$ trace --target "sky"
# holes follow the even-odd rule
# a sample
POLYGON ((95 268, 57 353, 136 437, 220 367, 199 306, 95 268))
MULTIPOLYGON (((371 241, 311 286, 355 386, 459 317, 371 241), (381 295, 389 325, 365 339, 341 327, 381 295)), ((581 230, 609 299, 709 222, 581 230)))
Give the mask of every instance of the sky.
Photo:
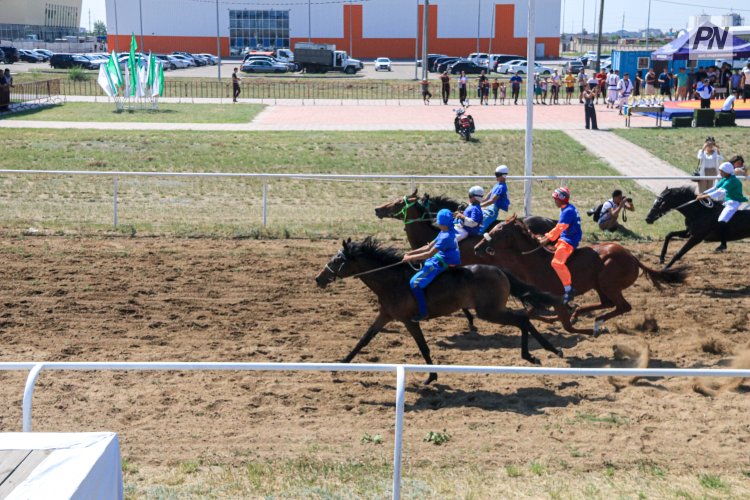
MULTIPOLYGON (((686 28, 689 16, 701 14, 719 15, 734 11, 745 17, 744 25, 750 25, 750 1, 746 0, 605 0, 605 11, 603 25, 603 32, 617 31, 622 28, 624 14, 624 28, 630 32, 647 27, 649 3, 651 7, 650 26, 664 30, 672 28, 676 30, 686 28)), ((580 32, 582 23, 587 31, 595 32, 595 17, 601 0, 561 0, 563 9, 561 22, 564 32, 580 32)), ((89 18, 89 8, 91 13, 91 24, 98 20, 106 21, 105 0, 82 0, 82 9, 81 26, 88 28, 89 18)), ((268 0, 258 0, 258 3, 268 3, 268 0)), ((252 5, 252 0, 246 0, 248 5, 252 5)), ((493 0, 480 0, 487 3, 493 0)), ((236 0, 232 0, 236 4, 241 3, 236 0)))

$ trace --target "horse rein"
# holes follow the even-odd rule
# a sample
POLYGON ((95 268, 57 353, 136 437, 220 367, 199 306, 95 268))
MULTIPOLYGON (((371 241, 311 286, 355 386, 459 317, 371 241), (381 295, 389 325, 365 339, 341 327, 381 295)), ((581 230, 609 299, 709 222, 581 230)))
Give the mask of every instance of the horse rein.
POLYGON ((416 271, 421 269, 421 265, 416 267, 410 262, 401 261, 377 268, 365 271, 348 276, 340 276, 339 273, 346 262, 343 252, 340 249, 336 256, 341 256, 343 260, 337 271, 330 267, 330 262, 325 265, 325 269, 329 271, 334 277, 332 281, 336 281, 336 279, 343 280, 346 278, 355 278, 387 269, 403 264, 408 263, 411 268, 416 271))
MULTIPOLYGON (((543 249, 550 253, 554 254, 554 252, 545 246, 539 243, 537 247, 528 251, 522 251, 520 255, 528 255, 537 251, 540 249, 543 249)), ((491 245, 492 243, 492 236, 487 232, 481 237, 491 245)), ((484 251, 493 256, 494 252, 494 248, 490 247, 484 251), (492 248, 492 252, 487 251, 492 248)))
POLYGON ((416 222, 434 222, 435 219, 431 217, 432 213, 429 209, 429 198, 425 204, 422 204, 419 198, 415 198, 415 200, 411 202, 408 201, 408 196, 404 196, 404 207, 399 211, 394 214, 395 219, 403 216, 404 226, 416 222), (408 209, 416 205, 421 206, 424 210, 421 216, 415 219, 408 219, 407 213, 408 209))
MULTIPOLYGON (((678 210, 694 203, 698 202, 702 205, 707 208, 713 208, 714 204, 713 200, 709 198, 707 199, 700 199, 696 198, 675 207, 669 208, 662 213, 659 214, 653 219, 656 220, 667 214, 669 212, 673 210, 678 210)), ((657 196, 656 201, 663 203, 663 199, 661 196, 657 196)))

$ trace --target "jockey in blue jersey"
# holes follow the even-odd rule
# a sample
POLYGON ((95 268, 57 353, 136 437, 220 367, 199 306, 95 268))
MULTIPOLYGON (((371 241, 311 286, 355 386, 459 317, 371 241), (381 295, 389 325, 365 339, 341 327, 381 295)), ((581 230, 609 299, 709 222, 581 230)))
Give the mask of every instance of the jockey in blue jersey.
POLYGON ((480 186, 472 186, 469 191, 469 205, 462 213, 458 211, 454 214, 456 221, 455 226, 457 243, 471 235, 479 235, 483 219, 483 215, 480 203, 485 194, 484 189, 480 186))
POLYGON ((419 314, 411 319, 414 323, 428 318, 427 308, 423 290, 440 274, 450 267, 460 266, 460 255, 456 238, 456 234, 453 223, 455 218, 449 209, 441 209, 437 214, 436 222, 441 231, 434 241, 420 248, 406 253, 403 258, 403 262, 425 260, 423 267, 410 279, 410 287, 419 307, 419 314))
POLYGON ((507 212, 510 204, 507 187, 506 180, 509 170, 506 165, 501 165, 496 168, 495 173, 497 182, 491 191, 481 202, 481 206, 484 210, 483 215, 483 221, 480 229, 480 233, 485 233, 493 222, 498 218, 499 211, 503 210, 507 212))

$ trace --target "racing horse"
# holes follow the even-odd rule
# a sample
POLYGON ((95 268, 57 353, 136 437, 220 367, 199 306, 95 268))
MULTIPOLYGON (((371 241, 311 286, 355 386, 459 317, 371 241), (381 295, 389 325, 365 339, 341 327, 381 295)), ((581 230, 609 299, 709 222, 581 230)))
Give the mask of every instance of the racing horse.
MULTIPOLYGON (((557 306, 558 315, 566 330, 571 331, 572 323, 579 315, 601 309, 616 308, 611 311, 596 317, 592 334, 597 337, 601 332, 603 323, 610 318, 629 312, 632 308, 621 292, 634 283, 642 270, 658 290, 662 284, 673 285, 683 283, 686 277, 686 270, 682 268, 667 269, 660 271, 653 270, 643 264, 630 252, 618 243, 611 242, 579 248, 571 255, 566 264, 571 274, 573 288, 581 294, 593 289, 599 294, 599 303, 580 307, 573 312, 564 306, 557 306)), ((517 276, 544 291, 560 295, 563 291, 562 284, 551 266, 552 252, 540 244, 522 221, 513 216, 504 223, 494 227, 474 249, 479 255, 488 254, 498 259, 496 265, 503 265, 499 249, 509 250, 516 253, 522 267, 515 271, 517 276)))
MULTIPOLYGON (((379 219, 392 218, 403 221, 408 242, 412 249, 419 248, 433 241, 440 231, 433 223, 435 216, 440 209, 447 209, 453 212, 462 209, 465 205, 446 197, 440 196, 431 197, 426 193, 420 198, 416 188, 412 193, 386 203, 375 208, 375 214, 379 219)), ((493 264, 488 259, 476 256, 473 250, 475 245, 480 241, 480 236, 469 236, 459 244, 462 265, 479 264, 493 264)), ((524 219, 533 232, 541 234, 547 232, 555 226, 558 221, 538 216, 533 216, 524 219)), ((471 312, 467 309, 462 310, 468 321, 470 331, 477 332, 471 312)), ((510 267, 510 262, 515 256, 510 254, 505 256, 506 268, 510 267)))
MULTIPOLYGON (((449 315, 461 308, 474 308, 479 318, 498 324, 516 326, 522 331, 521 354, 522 358, 534 364, 540 364, 539 360, 530 354, 528 348, 529 332, 547 350, 562 358, 562 350, 556 348, 535 329, 525 312, 507 309, 507 300, 511 294, 536 307, 544 308, 561 304, 561 297, 542 292, 493 266, 481 265, 451 268, 440 274, 424 291, 430 318, 449 315)), ((408 282, 415 271, 409 266, 402 262, 403 255, 395 249, 382 247, 377 241, 368 237, 363 242, 352 242, 351 238, 343 242, 343 247, 329 261, 315 279, 318 286, 324 288, 333 281, 350 277, 357 277, 377 295, 379 306, 377 317, 353 349, 342 361, 348 363, 366 346, 385 325, 394 320, 402 322, 414 339, 426 363, 432 365, 430 351, 419 323, 410 320, 419 311, 408 282)), ((437 379, 437 373, 430 373, 425 385, 437 379)))
MULTIPOLYGON (((687 238, 686 242, 682 247, 672 258, 665 268, 669 268, 695 246, 704 241, 720 241, 720 236, 718 218, 723 207, 710 203, 698 202, 692 186, 684 186, 675 188, 666 188, 656 199, 645 220, 648 224, 652 224, 661 217, 672 210, 678 210, 685 218, 686 230, 670 232, 666 236, 659 259, 659 263, 664 263, 669 243, 672 238, 687 238)), ((732 241, 750 237, 750 211, 742 210, 736 212, 729 222, 727 240, 732 241)))

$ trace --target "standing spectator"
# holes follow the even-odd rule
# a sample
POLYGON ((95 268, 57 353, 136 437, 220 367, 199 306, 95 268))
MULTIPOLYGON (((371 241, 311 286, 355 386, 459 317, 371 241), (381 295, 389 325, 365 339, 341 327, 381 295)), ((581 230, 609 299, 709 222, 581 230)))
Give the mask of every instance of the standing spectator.
POLYGON ((734 74, 730 77, 730 85, 731 91, 737 98, 741 97, 741 92, 742 90, 741 85, 742 79, 742 75, 739 68, 734 70, 734 74))
POLYGON ((548 93, 548 79, 545 77, 540 77, 540 78, 541 100, 543 105, 547 105, 546 100, 548 93))
POLYGON ((653 68, 649 68, 647 73, 645 77, 645 94, 648 98, 648 96, 654 96, 656 93, 655 86, 657 79, 656 75, 653 68))
POLYGON ((561 78, 557 69, 555 69, 551 78, 551 103, 555 104, 559 104, 559 91, 561 83, 561 78))
POLYGON ((485 70, 482 70, 478 80, 477 87, 477 96, 480 101, 480 105, 485 104, 484 95, 484 86, 488 79, 485 70))
POLYGON ((695 75, 695 79, 696 85, 700 82, 701 82, 707 78, 708 78, 708 74, 707 73, 703 67, 699 66, 696 71, 695 75))
POLYGON ((429 82, 427 79, 423 79, 420 85, 423 99, 423 103, 426 105, 429 105, 432 95, 429 90, 429 82))
POLYGON ((601 69, 596 75, 597 80, 600 92, 599 92, 596 97, 597 104, 600 96, 604 102, 606 98, 607 86, 606 82, 607 76, 605 69, 601 69))
POLYGON ((694 96, 694 90, 696 82, 696 76, 695 69, 691 67, 688 72, 687 85, 687 89, 686 100, 692 100, 694 96))
POLYGON ((485 105, 488 106, 490 87, 490 83, 489 78, 486 78, 482 84, 482 95, 484 102, 485 105))
POLYGON ((518 105, 518 100, 521 86, 522 82, 522 77, 520 76, 520 72, 516 72, 516 74, 510 78, 511 88, 511 94, 512 92, 511 98, 514 99, 514 104, 518 105))
POLYGON ((459 99, 461 106, 465 106, 468 102, 467 97, 467 79, 464 71, 461 71, 458 81, 459 91, 459 99))
POLYGON ((506 97, 506 83, 501 81, 499 90, 500 92, 501 105, 504 105, 504 101, 506 97))
POLYGON ((4 78, 4 82, 2 82, 10 87, 14 87, 13 78, 11 74, 11 72, 9 68, 5 68, 3 78, 4 78))
POLYGON ((672 84, 672 80, 670 76, 665 68, 659 76, 658 81, 660 88, 660 96, 667 96, 669 100, 672 100, 671 90, 672 84))
POLYGON ((607 98, 607 108, 614 109, 618 101, 618 92, 620 80, 619 74, 619 70, 611 70, 607 78, 607 89, 608 93, 607 98))
MULTIPOLYGON (((540 104, 539 100, 541 97, 542 91, 540 78, 538 73, 535 73, 533 76, 534 101, 535 104, 540 104)), ((528 97, 527 100, 528 103, 528 97)))
POLYGON ((596 114, 594 102, 599 91, 599 86, 595 86, 592 88, 584 91, 585 129, 598 130, 596 114))
POLYGON ((700 98, 700 109, 710 109, 711 105, 711 100, 714 94, 714 88, 710 83, 710 79, 706 78, 701 82, 698 83, 696 87, 696 92, 700 98))
POLYGON ((743 89, 743 104, 750 96, 750 59, 746 66, 742 71, 743 77, 742 75, 741 85, 743 89))
POLYGON ((716 85, 718 81, 718 71, 717 71, 715 66, 710 66, 707 70, 706 75, 708 79, 709 79, 712 86, 716 86, 716 85))
POLYGON ((641 94, 641 85, 643 81, 642 76, 642 70, 638 70, 636 74, 635 75, 634 86, 634 90, 633 95, 636 96, 640 96, 641 94))
POLYGON ((617 105, 619 111, 618 114, 622 115, 623 108, 628 101, 633 90, 633 84, 629 77, 629 73, 625 73, 620 81, 618 85, 618 89, 619 101, 617 105))
POLYGON ((240 78, 238 74, 238 68, 234 68, 234 72, 232 74, 233 99, 233 102, 238 102, 237 99, 241 92, 240 82, 240 78))
POLYGON ((722 97, 726 98, 729 95, 732 75, 732 70, 730 65, 724 62, 721 69, 720 80, 721 84, 720 85, 724 90, 722 93, 722 97))
POLYGON ((677 88, 676 93, 676 100, 687 100, 687 93, 688 75, 684 67, 680 67, 678 71, 676 78, 676 84, 677 88))
POLYGON ((442 99, 445 105, 446 103, 447 105, 450 94, 450 78, 447 71, 444 71, 440 77, 441 83, 441 87, 442 99))
MULTIPOLYGON (((698 172, 700 176, 714 177, 718 175, 718 167, 723 162, 724 158, 721 154, 718 146, 715 142, 714 137, 707 137, 703 146, 697 155, 698 163, 698 172)), ((703 193, 714 185, 714 181, 709 179, 698 180, 698 188, 699 192, 703 193)))
POLYGON ((500 85, 498 78, 495 78, 492 84, 492 93, 494 101, 494 105, 497 105, 498 92, 500 85))
POLYGON ((586 88, 587 84, 587 76, 585 73, 583 68, 581 68, 577 76, 577 78, 579 89, 579 103, 583 103, 583 94, 586 88))
POLYGON ((12 78, 8 69, 6 69, 4 73, 0 71, 0 111, 8 111, 9 107, 10 97, 10 89, 12 81, 12 78))
POLYGON ((565 100, 566 104, 571 104, 571 101, 576 81, 576 77, 573 74, 571 70, 564 78, 565 90, 566 91, 565 100))

